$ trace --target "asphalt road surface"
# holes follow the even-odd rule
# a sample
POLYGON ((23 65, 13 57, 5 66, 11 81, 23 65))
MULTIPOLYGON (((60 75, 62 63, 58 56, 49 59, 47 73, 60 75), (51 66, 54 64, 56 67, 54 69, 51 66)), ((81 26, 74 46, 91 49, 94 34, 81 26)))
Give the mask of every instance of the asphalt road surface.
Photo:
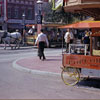
MULTIPOLYGON (((9 48, 6 50, 3 49, 3 47, 0 47, 0 99, 100 99, 100 79, 90 79, 82 81, 78 84, 74 86, 69 86, 65 85, 61 79, 60 75, 56 75, 48 74, 47 73, 43 74, 39 73, 40 74, 33 73, 33 74, 17 70, 13 68, 13 64, 12 64, 15 60, 20 58, 21 57, 29 57, 36 56, 37 54, 37 49, 32 47, 23 47, 19 50, 10 50, 10 48, 9 48)), ((50 49, 48 47, 45 51, 47 56, 48 55, 51 55, 49 56, 61 54, 62 50, 60 49, 56 49, 52 48, 50 49)))

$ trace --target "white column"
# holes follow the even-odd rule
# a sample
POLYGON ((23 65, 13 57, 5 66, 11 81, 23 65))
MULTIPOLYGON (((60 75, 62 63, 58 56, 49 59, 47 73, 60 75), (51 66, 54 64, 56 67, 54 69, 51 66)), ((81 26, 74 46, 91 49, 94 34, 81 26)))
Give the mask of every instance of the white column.
POLYGON ((7 0, 4 0, 4 21, 3 26, 3 30, 7 30, 7 0))
POLYGON ((4 0, 4 21, 7 21, 7 0, 4 0))

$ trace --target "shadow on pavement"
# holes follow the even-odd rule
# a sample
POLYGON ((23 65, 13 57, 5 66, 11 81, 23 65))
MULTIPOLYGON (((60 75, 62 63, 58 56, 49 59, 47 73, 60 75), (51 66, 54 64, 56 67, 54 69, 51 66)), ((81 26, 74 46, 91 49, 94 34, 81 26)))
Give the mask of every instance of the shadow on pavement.
POLYGON ((61 61, 61 59, 46 59, 46 61, 61 61))
POLYGON ((100 78, 86 78, 88 79, 84 79, 80 81, 77 85, 80 86, 84 86, 96 88, 100 89, 100 78))

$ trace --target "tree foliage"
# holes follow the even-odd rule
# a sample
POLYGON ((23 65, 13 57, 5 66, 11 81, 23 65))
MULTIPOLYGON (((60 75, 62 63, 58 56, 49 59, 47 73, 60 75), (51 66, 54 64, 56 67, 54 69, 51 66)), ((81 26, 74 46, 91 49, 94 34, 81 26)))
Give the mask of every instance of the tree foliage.
POLYGON ((75 14, 67 12, 67 14, 62 7, 60 10, 56 11, 52 10, 52 4, 49 3, 49 4, 43 7, 44 16, 42 17, 44 17, 44 21, 47 22, 59 22, 65 24, 67 24, 75 22, 80 20, 81 15, 77 13, 75 14))

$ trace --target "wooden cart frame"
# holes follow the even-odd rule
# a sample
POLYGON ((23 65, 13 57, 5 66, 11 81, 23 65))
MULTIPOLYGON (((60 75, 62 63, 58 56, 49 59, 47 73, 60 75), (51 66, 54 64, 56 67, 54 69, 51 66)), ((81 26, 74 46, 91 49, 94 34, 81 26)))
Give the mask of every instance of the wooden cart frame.
MULTIPOLYGON (((69 47, 69 53, 63 52, 62 57, 63 57, 62 60, 62 65, 63 65, 61 74, 62 80, 63 80, 65 84, 70 85, 74 85, 80 81, 80 76, 82 72, 82 71, 86 73, 88 69, 89 70, 93 70, 91 71, 95 70, 96 71, 94 76, 92 73, 92 76, 100 77, 100 47, 99 48, 99 54, 94 54, 93 51, 93 39, 97 37, 99 38, 100 41, 100 38, 100 32, 99 32, 92 34, 90 38, 90 53, 88 56, 86 52, 86 48, 85 47, 85 51, 84 49, 85 53, 81 55, 82 54, 71 54, 70 49, 71 44, 69 47)), ((100 42, 99 40, 99 46, 100 46, 100 42)), ((86 45, 84 46, 86 47, 86 45)))

